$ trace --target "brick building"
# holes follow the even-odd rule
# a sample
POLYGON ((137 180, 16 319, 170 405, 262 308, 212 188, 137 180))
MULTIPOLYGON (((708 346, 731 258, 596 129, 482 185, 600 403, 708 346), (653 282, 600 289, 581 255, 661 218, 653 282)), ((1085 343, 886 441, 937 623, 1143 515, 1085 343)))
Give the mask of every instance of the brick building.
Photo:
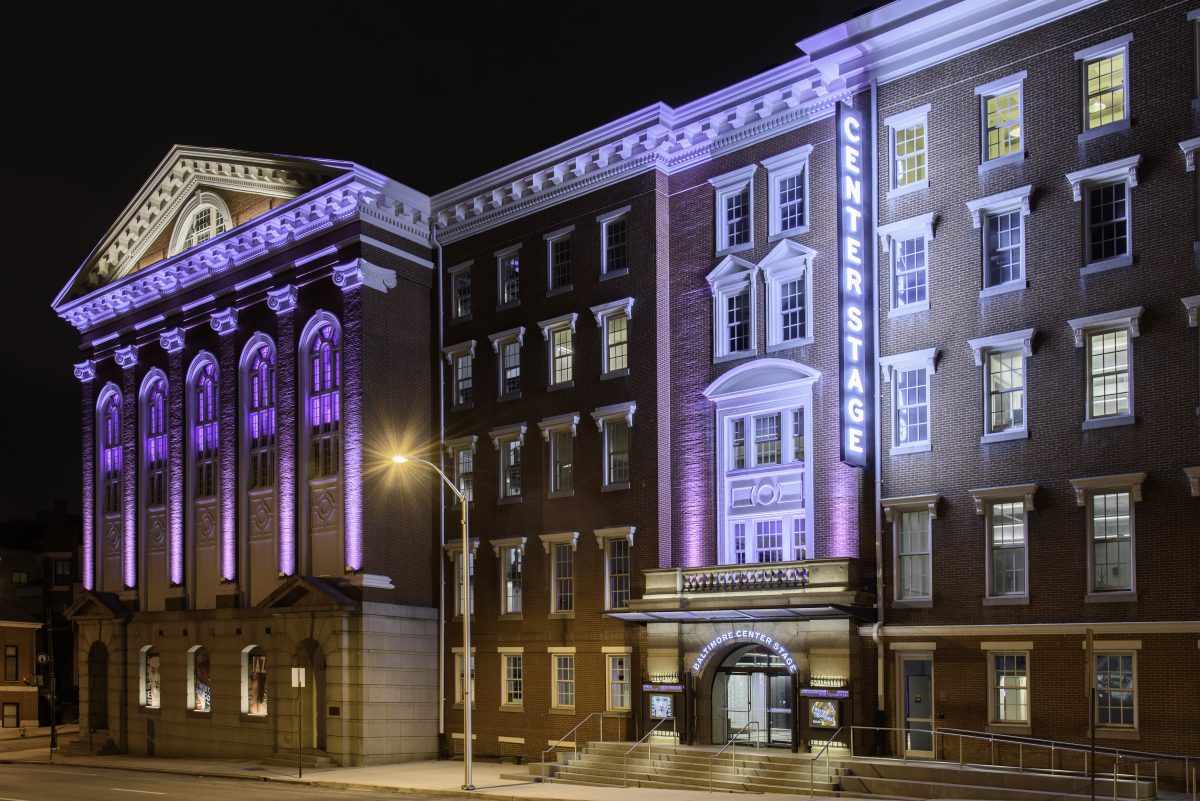
MULTIPOLYGON (((847 724, 898 728, 874 742, 891 753, 939 754, 935 726, 1079 741, 1087 728, 1086 684, 1094 674, 1099 735, 1150 750, 1195 751, 1200 695, 1167 680, 1197 660, 1193 538, 1196 496, 1197 310, 1197 5, 1111 0, 899 1, 799 42, 800 58, 678 108, 656 104, 428 199, 355 166, 221 152, 173 153, 101 247, 57 303, 84 334, 85 496, 85 579, 93 591, 79 607, 81 661, 94 641, 125 654, 128 694, 143 697, 148 653, 161 653, 162 682, 185 686, 198 629, 222 650, 223 704, 246 695, 245 649, 262 641, 279 702, 247 753, 295 747, 285 666, 316 664, 299 628, 314 604, 329 621, 319 648, 327 669, 313 693, 315 744, 346 764, 411 756, 387 738, 427 727, 426 706, 374 729, 367 705, 396 691, 392 679, 369 680, 370 632, 423 632, 410 686, 439 687, 441 751, 462 749, 465 684, 473 680, 475 754, 537 756, 557 742, 641 735, 657 724, 694 743, 721 743, 738 734, 781 748, 810 749, 847 724), (194 493, 196 433, 168 435, 170 502, 155 508, 151 467, 131 457, 106 475, 106 421, 129 448, 144 418, 105 399, 135 396, 157 354, 166 387, 192 387, 201 373, 182 370, 205 348, 227 374, 258 330, 308 354, 300 327, 322 307, 346 334, 344 455, 336 526, 315 526, 314 436, 284 410, 305 407, 304 361, 279 372, 279 471, 268 535, 256 535, 255 441, 236 420, 247 399, 221 383, 221 442, 212 503, 194 493), (202 204, 249 164, 257 182, 309 179, 217 236, 218 253, 149 225, 154 191, 202 204), (367 464, 400 450, 438 463, 470 499, 472 598, 462 599, 459 511, 449 493, 434 503, 432 478, 367 464), (323 200, 349 174, 369 187, 353 204, 323 200), (217 521, 211 554, 191 530, 208 515, 217 521), (458 635, 464 605, 474 612, 470 655, 458 635), (394 393, 399 352, 404 358, 406 393, 394 393), (156 521, 172 534, 155 556, 156 521), (332 231, 314 221, 327 208, 332 231)), ((125 747, 139 750, 176 718, 119 697, 111 682, 109 710, 125 710, 125 747)), ((229 709, 225 727, 253 730, 264 718, 229 709)), ((171 432, 193 408, 172 394, 171 432)), ((176 735, 174 750, 204 752, 198 739, 176 735)))

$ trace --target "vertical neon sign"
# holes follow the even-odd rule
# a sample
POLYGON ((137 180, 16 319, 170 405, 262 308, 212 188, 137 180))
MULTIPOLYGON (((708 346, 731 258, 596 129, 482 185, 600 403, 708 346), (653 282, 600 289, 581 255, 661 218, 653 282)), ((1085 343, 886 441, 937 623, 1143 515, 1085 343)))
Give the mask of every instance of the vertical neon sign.
POLYGON ((869 153, 869 132, 864 129, 862 112, 840 101, 837 117, 838 198, 839 202, 839 296, 841 460, 848 465, 865 468, 871 465, 872 447, 871 399, 874 387, 874 342, 872 250, 874 243, 870 241, 872 192, 869 153))

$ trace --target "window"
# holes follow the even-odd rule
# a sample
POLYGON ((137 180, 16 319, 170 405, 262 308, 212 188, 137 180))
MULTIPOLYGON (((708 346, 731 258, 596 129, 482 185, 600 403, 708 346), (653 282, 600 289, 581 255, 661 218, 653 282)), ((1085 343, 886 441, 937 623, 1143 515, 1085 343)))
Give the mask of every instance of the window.
POLYGON ((753 178, 758 166, 753 164, 743 168, 709 180, 716 190, 716 250, 718 255, 750 248, 752 244, 753 224, 753 178))
POLYGON ((501 665, 501 706, 521 708, 523 704, 523 654, 519 648, 515 649, 502 647, 500 651, 501 665))
POLYGON ((608 679, 607 711, 629 711, 631 704, 631 654, 626 652, 621 654, 610 654, 606 655, 608 679))
POLYGON ((551 319, 540 321, 538 325, 542 332, 544 340, 548 343, 548 384, 551 389, 573 386, 575 349, 574 344, 575 327, 578 315, 574 312, 551 319))
POLYGON ((144 502, 148 508, 162 507, 166 502, 167 436, 166 406, 167 402, 167 381, 160 371, 154 370, 147 375, 142 388, 142 408, 143 466, 144 470, 143 481, 144 502))
POLYGON ((573 531, 539 536, 545 551, 549 555, 550 568, 550 593, 551 597, 550 610, 552 615, 573 615, 575 591, 574 578, 574 556, 578 539, 578 532, 573 531))
POLYGON ((891 307, 889 317, 929 310, 928 279, 928 258, 929 244, 933 237, 935 215, 931 213, 920 217, 903 220, 877 227, 881 242, 891 261, 891 307))
POLYGON ((1075 490, 1077 503, 1085 508, 1089 546, 1088 559, 1089 573, 1087 602, 1136 600, 1136 560, 1134 504, 1141 500, 1141 489, 1146 473, 1135 473, 1070 480, 1075 490))
POLYGON ((735 257, 731 256, 724 259, 707 277, 713 296, 714 362, 746 357, 757 351, 757 327, 755 315, 757 304, 757 280, 758 266, 735 257))
POLYGON ((251 645, 243 649, 241 655, 242 690, 241 697, 241 714, 256 717, 262 717, 268 715, 268 663, 266 651, 257 645, 251 645))
POLYGON ((508 500, 520 500, 522 493, 522 450, 526 424, 517 424, 494 430, 489 434, 499 453, 499 498, 501 502, 508 500))
POLYGON ((54 578, 54 584, 57 586, 68 586, 72 583, 73 575, 71 565, 71 561, 67 559, 56 559, 53 564, 54 578))
POLYGON ((550 652, 553 664, 552 708, 559 709, 575 709, 575 658, 574 653, 560 653, 550 652))
POLYGON ((806 344, 812 341, 811 276, 815 251, 788 240, 779 243, 761 263, 767 294, 767 351, 771 352, 787 347, 806 344))
POLYGON ((1137 186, 1137 168, 1140 163, 1140 154, 1127 158, 1071 173, 1066 176, 1072 188, 1075 201, 1084 201, 1084 265, 1080 272, 1085 275, 1100 271, 1132 265, 1132 219, 1131 190, 1137 186))
POLYGON ((23 585, 28 584, 30 579, 28 571, 13 571, 11 575, 13 584, 23 585))
POLYGON ((4 682, 15 682, 19 680, 19 646, 12 644, 6 644, 4 647, 4 682))
POLYGON ((894 546, 893 567, 895 578, 895 603, 900 606, 927 607, 932 604, 932 520, 936 518, 940 495, 921 495, 915 496, 885 498, 880 501, 887 522, 893 525, 894 546))
POLYGON ((252 490, 274 486, 276 475, 276 420, 275 349, 273 343, 263 334, 253 336, 243 354, 243 386, 246 420, 247 476, 248 488, 252 490))
POLYGON ((605 584, 605 610, 615 610, 628 608, 630 596, 630 554, 634 530, 633 526, 624 526, 594 530, 599 545, 604 554, 605 584))
POLYGON ((989 504, 988 513, 991 571, 991 595, 1026 595, 1026 547, 1024 505, 1018 502, 995 502, 989 504))
POLYGON ((884 371, 885 378, 892 383, 892 414, 891 418, 892 436, 890 453, 894 455, 931 450, 931 422, 929 388, 929 379, 936 371, 937 349, 926 350, 882 357, 878 360, 884 371))
POLYGON ((506 249, 495 252, 497 264, 498 307, 504 308, 520 304, 520 244, 506 249))
POLYGON ((498 356, 498 396, 500 400, 519 398, 521 394, 521 351, 525 330, 523 326, 488 336, 494 351, 498 356))
POLYGON ((630 444, 629 433, 637 404, 630 402, 603 407, 594 411, 592 415, 603 438, 604 463, 603 468, 603 490, 628 489, 630 480, 630 444))
POLYGON ((1132 339, 1138 336, 1142 307, 1127 309, 1068 321, 1074 333, 1076 347, 1086 347, 1086 412, 1083 427, 1087 429, 1135 423, 1134 410, 1132 339))
POLYGON ((543 236, 547 243, 548 289, 549 293, 553 294, 572 288, 572 233, 575 226, 570 226, 543 236))
POLYGON ((1102 728, 1137 729, 1137 706, 1136 651, 1107 651, 1095 650, 1094 655, 1096 666, 1096 726, 1102 728))
POLYGON ((4 703, 2 706, 2 719, 0 719, 0 728, 16 728, 20 726, 19 713, 20 705, 16 703, 4 703))
POLYGON ((629 264, 628 257, 628 214, 631 207, 627 206, 620 209, 597 216, 596 220, 600 224, 602 237, 601 264, 601 277, 627 273, 629 264))
POLYGON ((211 355, 203 353, 194 361, 190 372, 191 412, 192 419, 191 434, 192 493, 194 499, 199 500, 215 497, 217 488, 216 477, 218 466, 219 431, 217 371, 217 364, 211 355))
POLYGON ((989 704, 989 719, 992 724, 1029 726, 1030 722, 1029 683, 1029 656, 1027 652, 1008 653, 998 652, 988 652, 990 693, 989 704))
MULTIPOLYGON (((454 647, 455 671, 454 700, 455 706, 463 706, 466 690, 463 651, 461 647, 454 647)), ((476 664, 475 648, 472 648, 470 658, 470 688, 472 709, 476 706, 477 697, 475 692, 476 664)))
POLYGON ((188 650, 188 693, 187 697, 188 709, 192 711, 206 713, 212 710, 211 672, 210 657, 208 650, 202 646, 194 646, 188 650))
POLYGON ((472 277, 471 272, 472 262, 467 262, 449 269, 451 292, 451 319, 456 320, 470 319, 472 315, 472 277))
MULTIPOLYGON (((456 542, 448 542, 445 546, 447 551, 452 557, 454 576, 454 617, 461 618, 463 613, 463 589, 462 548, 461 539, 456 542)), ((475 552, 477 541, 472 540, 470 557, 468 561, 468 569, 470 581, 470 593, 469 602, 471 616, 475 615, 474 601, 475 595, 475 552)))
POLYGON ((1027 186, 966 203, 976 228, 982 229, 982 249, 983 257, 981 298, 1023 288, 1028 284, 1025 278, 1024 217, 1030 213, 1029 202, 1032 186, 1027 186))
MULTIPOLYGON (((477 436, 469 436, 453 440, 446 441, 445 445, 450 459, 450 467, 454 484, 462 493, 468 502, 473 502, 474 474, 474 464, 477 436)), ((456 496, 451 496, 451 504, 457 506, 459 502, 456 496)))
POLYGON ((768 184, 770 188, 769 237, 778 237, 801 234, 808 230, 808 158, 812 150, 812 145, 806 145, 768 159, 764 159, 762 163, 768 172, 768 184))
POLYGON ((225 203, 220 197, 210 192, 199 192, 190 202, 181 215, 172 238, 171 255, 179 253, 221 234, 228 230, 231 218, 225 203))
POLYGON ((602 378, 606 378, 629 374, 629 324, 632 314, 633 298, 624 298, 620 300, 590 307, 601 333, 601 364, 602 378))
POLYGON ((1028 437, 1025 360, 1032 355, 1032 341, 1036 329, 1025 330, 967 341, 974 354, 976 365, 984 368, 984 433, 980 441, 986 443, 1028 437))
POLYGON ((1024 159, 1024 143, 1022 118, 1023 106, 1023 82, 1028 73, 1023 71, 976 88, 975 93, 981 99, 982 135, 982 163, 988 166, 1024 159))
POLYGON ((451 406, 457 409, 472 408, 474 397, 473 386, 474 382, 473 369, 476 340, 468 341, 443 347, 443 353, 450 369, 451 391, 451 406))
POLYGON ((305 344, 308 359, 307 398, 309 439, 309 479, 337 476, 340 472, 341 444, 341 368, 340 329, 334 321, 327 321, 316 325, 305 344))
POLYGON ((98 433, 100 457, 99 475, 102 513, 107 516, 120 514, 122 507, 121 477, 123 461, 123 454, 121 424, 121 394, 109 385, 101 395, 99 407, 98 433))
POLYGON ((1133 35, 1127 35, 1075 52, 1075 59, 1081 63, 1083 84, 1082 99, 1083 133, 1080 137, 1081 141, 1087 139, 1092 132, 1104 132, 1127 128, 1129 115, 1128 74, 1128 49, 1133 35))
POLYGON ((145 709, 159 709, 161 705, 161 659, 159 653, 151 646, 144 646, 140 652, 141 659, 139 664, 140 682, 140 706, 145 709))
POLYGON ((572 495, 574 488, 573 478, 574 442, 579 417, 578 413, 570 413, 539 421, 539 427, 549 447, 550 481, 549 493, 552 498, 572 495))
POLYGON ((523 607, 523 560, 526 537, 493 540, 491 544, 499 562, 501 595, 500 615, 521 615, 523 607))
POLYGON ((889 197, 928 187, 927 140, 927 121, 931 105, 925 105, 887 118, 883 121, 888 129, 891 158, 891 179, 889 197))

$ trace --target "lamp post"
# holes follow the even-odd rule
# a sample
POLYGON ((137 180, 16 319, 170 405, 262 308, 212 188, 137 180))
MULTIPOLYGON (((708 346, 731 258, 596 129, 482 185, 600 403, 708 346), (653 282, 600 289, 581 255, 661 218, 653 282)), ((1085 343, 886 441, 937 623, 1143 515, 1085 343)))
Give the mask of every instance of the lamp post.
POLYGON ((472 780, 472 716, 473 692, 470 621, 471 616, 470 559, 468 510, 469 504, 464 492, 457 487, 453 483, 439 467, 424 459, 395 455, 391 460, 398 465, 413 462, 427 466, 437 474, 458 500, 462 510, 461 526, 462 530, 462 593, 461 602, 463 629, 464 699, 464 783, 461 789, 470 791, 475 789, 472 780))

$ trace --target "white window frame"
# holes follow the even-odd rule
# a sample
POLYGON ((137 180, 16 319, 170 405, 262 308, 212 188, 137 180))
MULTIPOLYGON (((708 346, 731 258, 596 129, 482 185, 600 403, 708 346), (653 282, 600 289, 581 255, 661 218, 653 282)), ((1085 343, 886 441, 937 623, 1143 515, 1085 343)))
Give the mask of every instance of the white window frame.
POLYGON ((473 306, 476 293, 474 278, 471 272, 473 261, 467 261, 451 267, 447 271, 450 284, 450 318, 453 322, 471 320, 473 315, 470 310, 465 314, 459 314, 459 291, 457 279, 464 273, 471 279, 471 301, 469 305, 473 306))
POLYGON ((601 407, 593 411, 591 415, 602 438, 602 491, 609 491, 629 489, 631 482, 633 469, 632 458, 633 445, 632 434, 633 418, 637 407, 636 402, 630 401, 601 407), (628 427, 628 449, 627 453, 629 478, 622 482, 613 482, 610 473, 610 450, 609 433, 607 423, 623 419, 628 427))
POLYGON ((475 373, 476 340, 472 339, 467 341, 442 347, 442 351, 449 368, 451 408, 455 410, 468 409, 474 407, 474 397, 477 383, 475 373), (470 402, 459 403, 459 378, 456 361, 464 355, 470 360, 471 368, 471 385, 472 398, 470 402))
POLYGON ((934 427, 932 392, 932 378, 936 373, 936 363, 939 352, 936 348, 922 350, 880 357, 878 361, 881 369, 883 381, 892 385, 889 395, 891 404, 890 415, 892 433, 889 451, 891 456, 930 451, 934 427), (898 371, 924 370, 925 374, 928 437, 924 440, 897 445, 896 438, 899 422, 899 407, 897 393, 897 382, 892 379, 898 371))
POLYGON ((237 224, 224 199, 215 193, 208 191, 200 191, 194 194, 177 216, 175 226, 172 233, 168 252, 172 256, 191 248, 216 239, 233 229, 237 224), (199 242, 194 242, 185 249, 184 245, 189 231, 197 214, 207 206, 213 213, 223 219, 219 225, 214 222, 213 229, 221 226, 222 230, 214 232, 199 242))
POLYGON ((575 229, 575 225, 570 225, 543 235, 546 246, 547 280, 546 285, 547 297, 573 290, 574 242, 570 240, 575 229), (570 255, 567 261, 569 276, 568 282, 560 286, 554 286, 554 270, 555 266, 554 253, 554 246, 565 239, 569 242, 570 255))
POLYGON ((980 643, 987 660, 988 692, 988 730, 999 733, 1022 734, 1031 732, 1032 710, 1031 669, 1032 664, 1031 655, 1034 645, 1032 641, 998 641, 980 643), (999 690, 995 665, 995 657, 1025 657, 1025 684, 1023 688, 1025 695, 1025 718, 1021 721, 1000 720, 998 715, 997 694, 999 690))
POLYGON ((521 243, 510 246, 493 252, 496 265, 497 291, 497 310, 512 308, 519 306, 521 302, 520 275, 520 257, 521 243), (518 260, 517 293, 515 298, 506 300, 504 282, 504 263, 506 259, 515 255, 518 260))
POLYGON ((631 339, 632 311, 634 300, 631 296, 618 300, 590 307, 600 331, 600 359, 602 380, 629 375, 630 371, 632 337, 631 339), (623 317, 626 321, 626 366, 622 368, 612 369, 610 361, 610 353, 608 337, 608 326, 611 320, 623 317))
POLYGON ((983 605, 1029 605, 1029 557, 1030 547, 1028 514, 1034 510, 1034 496, 1037 490, 1037 484, 1025 484, 973 489, 969 491, 973 498, 976 514, 984 518, 985 524, 985 568, 983 605), (1023 593, 999 593, 995 591, 993 568, 993 505, 997 503, 1021 503, 1023 508, 1023 525, 1025 589, 1023 593))
POLYGON ((1082 202, 1083 231, 1082 242, 1083 246, 1081 275, 1087 275, 1111 269, 1132 266, 1134 245, 1133 230, 1133 189, 1138 186, 1137 170, 1142 156, 1138 154, 1129 157, 1066 174, 1066 178, 1072 189, 1073 197, 1076 202, 1082 202), (1090 261, 1091 235, 1090 206, 1090 192, 1108 185, 1123 182, 1126 190, 1126 252, 1121 255, 1096 261, 1090 261))
POLYGON ((1091 603, 1118 602, 1137 602, 1137 565, 1136 506, 1142 499, 1142 486, 1146 477, 1146 472, 1069 479, 1074 489, 1077 505, 1085 509, 1087 560, 1087 592, 1084 602, 1091 603), (1125 491, 1129 496, 1130 584, 1129 589, 1105 590, 1096 591, 1095 587, 1094 524, 1093 497, 1097 494, 1104 494, 1125 491))
POLYGON ((498 646, 497 651, 499 658, 500 697, 499 711, 524 711, 524 691, 525 681, 524 650, 523 646, 498 646), (509 687, 509 661, 515 658, 520 666, 520 693, 519 700, 515 701, 510 700, 509 687))
POLYGON ((968 340, 976 367, 982 368, 983 433, 980 439, 981 444, 1028 438, 1029 434, 1029 387, 1028 360, 1033 354, 1032 344, 1037 329, 1030 328, 1012 332, 968 340), (991 432, 990 359, 992 353, 1020 351, 1022 360, 1022 391, 1024 398, 1022 426, 991 432))
MULTIPOLYGON (((454 688, 453 707, 461 709, 464 705, 464 650, 462 646, 455 646, 451 649, 454 656, 454 688)), ((473 646, 470 651, 471 682, 472 680, 471 690, 472 710, 478 706, 478 689, 475 683, 477 676, 477 649, 473 646)))
POLYGON ((610 278, 627 275, 629 271, 630 251, 629 245, 630 235, 629 214, 632 208, 628 205, 599 215, 595 218, 601 229, 601 256, 600 260, 601 266, 600 281, 606 280, 610 278), (626 266, 614 269, 610 267, 608 252, 610 226, 619 221, 625 221, 625 258, 626 266))
MULTIPOLYGON (((1132 685, 1129 689, 1133 696, 1133 725, 1100 724, 1099 717, 1100 692, 1098 685, 1095 698, 1096 710, 1096 731, 1098 736, 1119 738, 1123 735, 1136 735, 1140 728, 1138 677, 1138 654, 1142 646, 1141 640, 1123 641, 1111 641, 1095 640, 1093 644, 1093 664, 1089 666, 1094 678, 1096 669, 1095 661, 1098 656, 1131 657, 1132 673, 1132 685)), ((1086 650, 1086 640, 1082 645, 1086 650)))
POLYGON ((938 506, 941 499, 940 494, 883 498, 880 503, 883 509, 886 522, 892 525, 893 607, 931 608, 933 604, 933 553, 934 547, 933 522, 938 516, 938 506), (903 513, 913 512, 925 514, 928 527, 928 552, 926 556, 926 568, 929 579, 929 594, 902 597, 901 563, 900 544, 903 513))
POLYGON ((576 373, 577 354, 576 333, 577 313, 573 312, 538 322, 537 324, 547 345, 547 386, 550 391, 574 386, 574 377, 576 373), (568 329, 571 334, 570 379, 559 382, 555 382, 555 367, 554 334, 568 329))
POLYGON ((759 265, 763 273, 766 292, 767 325, 766 329, 767 343, 766 352, 771 353, 788 348, 810 344, 814 341, 813 326, 813 306, 812 275, 816 251, 786 239, 777 245, 759 265), (782 299, 782 285, 797 280, 804 282, 804 336, 784 339, 782 299))
POLYGON ((930 131, 928 121, 931 104, 925 105, 898 113, 885 118, 884 124, 888 131, 888 147, 889 161, 888 166, 889 182, 888 199, 928 188, 930 169, 930 131), (925 178, 900 186, 897 180, 895 145, 896 131, 913 127, 919 123, 924 127, 925 178))
POLYGON ((578 597, 578 572, 576 555, 579 535, 579 531, 566 531, 555 533, 538 535, 545 553, 548 557, 549 591, 550 596, 549 600, 550 618, 574 618, 578 597), (556 551, 557 546, 569 547, 572 556, 571 589, 572 604, 571 609, 560 609, 558 602, 557 583, 559 578, 557 574, 556 551))
POLYGON ((881 245, 888 258, 889 318, 928 311, 930 307, 930 299, 932 287, 930 278, 931 256, 930 244, 934 238, 934 230, 937 217, 936 213, 929 213, 876 227, 881 245), (924 238, 926 290, 925 300, 898 304, 896 290, 896 269, 895 258, 898 244, 916 238, 924 238))
POLYGON ((627 646, 604 646, 602 650, 604 661, 606 698, 605 709, 610 712, 630 712, 631 708, 633 695, 632 668, 632 648, 627 646), (624 660, 625 682, 614 682, 613 662, 618 659, 624 660), (619 684, 624 685, 627 704, 623 706, 614 704, 614 687, 619 684))
POLYGON ((1027 185, 1022 187, 971 201, 966 202, 975 228, 981 231, 982 268, 980 297, 983 298, 1023 289, 1028 286, 1026 266, 1027 258, 1026 250, 1025 219, 1030 213, 1030 200, 1032 185, 1027 185), (1010 213, 1019 210, 1020 230, 1020 273, 1018 277, 1009 281, 996 284, 989 284, 989 222, 991 217, 999 214, 1010 213))
POLYGON ((489 436, 498 454, 497 495, 500 504, 521 502, 525 484, 524 480, 525 456, 523 452, 527 424, 519 423, 500 427, 489 431, 489 436), (505 468, 506 444, 517 441, 522 449, 521 460, 521 493, 510 495, 505 495, 505 468))
POLYGON ((1027 71, 1021 71, 976 87, 974 91, 980 102, 981 144, 980 172, 1003 165, 1020 162, 1026 158, 1026 132, 1024 122, 1024 102, 1023 83, 1027 76, 1027 71), (987 105, 989 100, 1015 91, 1017 92, 1017 104, 1018 114, 1017 118, 1019 150, 994 158, 989 158, 989 134, 987 105))
POLYGON ((735 256, 727 256, 706 278, 713 296, 713 363, 720 363, 754 356, 757 352, 757 310, 758 266, 735 256), (728 303, 731 298, 748 291, 748 350, 731 350, 728 326, 728 303))
POLYGON ((810 230, 811 207, 809 202, 810 194, 810 177, 808 169, 809 156, 814 148, 807 144, 761 161, 768 174, 769 202, 769 242, 786 237, 804 234, 810 230), (803 185, 803 219, 800 225, 784 229, 782 225, 781 205, 779 201, 779 188, 783 181, 802 175, 803 185))
POLYGON ((526 376, 523 367, 524 358, 520 351, 524 344, 525 326, 520 326, 515 328, 489 335, 489 340, 497 357, 497 400, 502 401, 511 400, 520 398, 524 389, 526 376), (506 365, 504 361, 504 346, 515 342, 518 349, 518 380, 522 387, 515 392, 505 393, 506 365))
MULTIPOLYGON (((462 619, 462 579, 461 558, 463 554, 462 538, 452 540, 447 540, 442 547, 445 554, 451 565, 450 570, 450 582, 453 588, 453 595, 450 605, 452 612, 452 619, 462 619)), ((472 619, 476 619, 477 613, 474 603, 477 587, 478 548, 480 543, 480 539, 472 537, 469 542, 470 550, 469 570, 471 579, 469 596, 468 600, 472 619)))
POLYGON ((574 711, 578 703, 578 685, 576 665, 576 648, 572 646, 554 646, 546 648, 550 658, 550 709, 555 710, 574 711), (569 660, 570 668, 570 679, 572 703, 568 705, 559 703, 559 682, 558 673, 560 665, 560 660, 569 660))
POLYGON ((715 188, 715 250, 717 257, 750 249, 754 246, 755 218, 754 178, 758 165, 755 163, 710 179, 709 183, 715 188), (729 240, 726 213, 726 200, 744 191, 748 194, 748 216, 749 236, 747 242, 730 245, 729 240))
MULTIPOLYGON (((470 452, 472 460, 471 483, 464 493, 467 497, 468 503, 474 504, 474 498, 476 466, 476 450, 478 438, 475 434, 463 437, 445 441, 444 446, 450 462, 449 474, 453 483, 459 490, 463 492, 462 477, 459 471, 458 455, 463 452, 470 452)), ((458 497, 451 492, 450 505, 455 507, 459 505, 458 497)))
POLYGON ((1083 349, 1084 360, 1085 402, 1085 414, 1082 426, 1084 430, 1134 424, 1136 420, 1135 407, 1135 390, 1134 340, 1140 334, 1140 317, 1144 309, 1140 306, 1069 320, 1076 349, 1083 349), (1092 417, 1091 361, 1088 351, 1091 335, 1123 329, 1128 332, 1127 347, 1127 373, 1128 408, 1125 413, 1101 417, 1092 417))
POLYGON ((491 540, 491 545, 498 562, 499 572, 499 591, 500 595, 499 614, 500 619, 522 619, 524 607, 524 590, 526 581, 525 556, 527 537, 516 537, 491 540), (508 551, 514 551, 519 553, 521 566, 521 583, 519 595, 519 609, 512 609, 508 595, 507 558, 508 551))
POLYGON ((1131 106, 1129 44, 1133 38, 1132 33, 1121 36, 1075 52, 1074 59, 1080 63, 1080 86, 1081 132, 1076 139, 1082 143, 1106 134, 1129 129, 1132 117, 1131 106), (1123 55, 1123 69, 1124 113, 1122 119, 1095 127, 1089 127, 1089 113, 1088 102, 1089 98, 1087 69, 1089 62, 1118 55, 1123 55))
POLYGON ((580 416, 578 412, 572 412, 540 420, 538 425, 548 449, 547 469, 549 484, 547 497, 551 499, 574 496, 575 472, 574 467, 577 463, 577 455, 574 441, 576 437, 580 416), (555 479, 557 472, 557 458, 554 435, 561 432, 569 432, 572 441, 572 485, 567 488, 560 487, 555 479))
POLYGON ((627 578, 629 582, 629 600, 632 600, 633 556, 634 535, 636 530, 635 526, 630 525, 597 529, 593 532, 602 555, 604 575, 604 609, 607 611, 619 609, 625 609, 629 607, 614 607, 611 602, 612 598, 610 550, 611 543, 616 540, 626 540, 628 544, 628 558, 629 562, 627 578))

